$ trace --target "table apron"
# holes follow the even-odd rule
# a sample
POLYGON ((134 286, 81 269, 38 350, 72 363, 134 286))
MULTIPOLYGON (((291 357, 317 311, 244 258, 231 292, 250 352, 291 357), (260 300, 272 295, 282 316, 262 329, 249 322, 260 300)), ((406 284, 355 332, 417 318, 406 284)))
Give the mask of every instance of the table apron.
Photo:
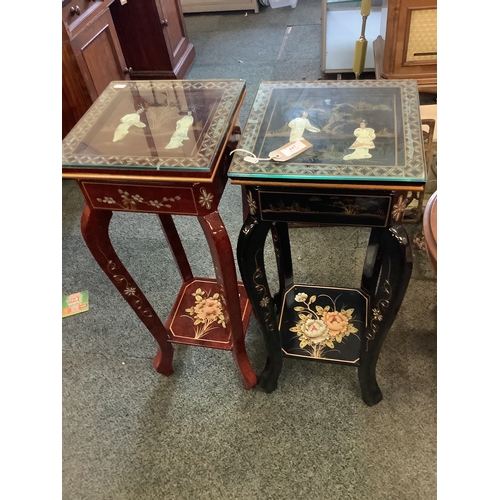
POLYGON ((184 215, 204 215, 217 209, 220 196, 218 190, 214 193, 214 186, 201 184, 191 184, 186 186, 149 184, 137 182, 98 182, 79 180, 78 182, 89 206, 94 209, 101 209, 117 211, 131 211, 151 213, 164 213, 184 215))
POLYGON ((336 225, 378 227, 386 227, 405 221, 405 214, 411 202, 415 199, 419 199, 421 195, 420 191, 403 190, 399 191, 377 191, 344 190, 344 192, 308 190, 303 189, 299 190, 259 189, 248 188, 247 195, 250 210, 263 221, 306 223, 326 223, 336 225))

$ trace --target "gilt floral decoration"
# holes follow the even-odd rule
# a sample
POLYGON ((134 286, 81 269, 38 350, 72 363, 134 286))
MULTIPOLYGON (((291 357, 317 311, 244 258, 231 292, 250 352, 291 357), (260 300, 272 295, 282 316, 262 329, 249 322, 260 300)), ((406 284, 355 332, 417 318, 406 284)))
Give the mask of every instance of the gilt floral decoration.
POLYGON ((224 329, 226 326, 226 322, 222 305, 221 298, 219 293, 215 293, 211 296, 201 289, 199 288, 192 294, 195 298, 195 305, 185 310, 194 321, 195 331, 195 339, 201 338, 218 325, 221 325, 224 329))
POLYGON ((336 344, 341 343, 345 337, 355 333, 359 330, 353 325, 354 317, 353 319, 354 308, 337 310, 334 301, 332 306, 328 305, 324 306, 317 305, 313 306, 317 298, 314 294, 310 297, 305 293, 298 293, 295 297, 295 301, 303 305, 295 306, 293 309, 299 313, 299 320, 294 327, 289 330, 296 333, 300 343, 300 348, 306 350, 315 358, 321 358, 325 349, 334 349, 336 344))

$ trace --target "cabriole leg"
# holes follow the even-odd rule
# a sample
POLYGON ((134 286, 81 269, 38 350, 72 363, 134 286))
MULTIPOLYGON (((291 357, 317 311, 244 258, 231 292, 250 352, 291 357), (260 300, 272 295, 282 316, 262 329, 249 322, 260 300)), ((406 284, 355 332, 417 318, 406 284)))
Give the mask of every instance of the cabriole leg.
POLYGON ((172 361, 173 355, 173 348, 169 341, 169 335, 160 319, 136 283, 120 261, 113 247, 109 237, 109 225, 113 212, 109 210, 93 210, 87 204, 82 214, 81 226, 83 238, 96 261, 153 336, 158 343, 158 350, 153 362, 156 371, 166 376, 171 375, 173 371, 172 361))
POLYGON ((370 296, 370 307, 366 337, 361 348, 360 363, 358 374, 363 400, 368 406, 373 406, 382 400, 382 394, 376 380, 376 365, 385 338, 392 325, 403 300, 411 276, 413 261, 411 249, 406 231, 403 226, 396 226, 389 228, 373 228, 370 237, 364 267, 361 287, 370 296))

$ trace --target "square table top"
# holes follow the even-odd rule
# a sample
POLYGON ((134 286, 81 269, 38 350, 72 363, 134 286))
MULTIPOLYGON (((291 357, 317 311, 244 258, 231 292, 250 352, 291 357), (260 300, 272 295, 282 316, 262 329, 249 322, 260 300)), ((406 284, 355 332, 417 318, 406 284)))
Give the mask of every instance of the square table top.
POLYGON ((237 148, 245 151, 235 151, 228 174, 233 183, 241 183, 245 181, 282 182, 303 181, 307 182, 371 184, 380 182, 401 183, 426 183, 425 156, 417 81, 412 80, 357 80, 353 81, 331 81, 261 82, 237 148), (287 161, 276 161, 269 158, 268 154, 301 137, 313 145, 287 161), (244 157, 252 155, 260 159, 257 163, 248 162, 244 157))
POLYGON ((192 80, 112 81, 62 142, 63 178, 104 178, 115 177, 160 180, 180 177, 209 178, 213 176, 244 97, 246 84, 244 80, 192 80))

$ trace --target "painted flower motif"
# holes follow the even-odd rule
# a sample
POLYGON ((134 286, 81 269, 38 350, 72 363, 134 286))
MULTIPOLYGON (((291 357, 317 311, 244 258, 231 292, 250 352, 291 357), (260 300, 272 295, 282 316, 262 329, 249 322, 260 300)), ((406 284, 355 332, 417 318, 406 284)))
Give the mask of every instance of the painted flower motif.
POLYGON ((221 304, 220 301, 212 298, 208 298, 202 300, 194 306, 194 312, 197 317, 195 324, 198 322, 212 321, 216 321, 219 316, 222 312, 221 304))
POLYGON ((307 345, 309 340, 314 344, 319 344, 327 340, 329 336, 329 331, 327 326, 322 320, 314 319, 309 319, 302 323, 300 328, 303 335, 307 339, 304 339, 304 345, 307 345))
POLYGON ((163 206, 163 204, 157 200, 150 200, 148 204, 154 207, 159 208, 163 206))
POLYGON ((205 188, 201 188, 200 191, 201 194, 199 200, 200 205, 209 209, 211 208, 212 202, 214 198, 213 194, 207 192, 205 188))
MULTIPOLYGON (((167 201, 173 202, 182 199, 178 196, 168 198, 164 197, 162 201, 154 200, 146 201, 141 195, 137 194, 132 194, 132 195, 128 192, 121 189, 118 189, 121 199, 121 205, 115 201, 112 197, 96 198, 99 203, 115 204, 129 210, 137 210, 138 204, 145 204, 151 207, 158 208, 164 207, 171 208, 172 205, 168 204, 161 203, 167 201)), ((212 196, 211 194, 206 196, 212 196)))
POLYGON ((111 197, 104 197, 103 199, 97 198, 97 201, 100 202, 110 204, 114 204, 116 203, 114 199, 111 197))
POLYGON ((257 209, 256 201, 253 199, 252 194, 250 191, 247 196, 247 201, 250 213, 253 215, 256 213, 257 209))
POLYGON ((383 321, 383 316, 382 311, 387 310, 390 306, 392 294, 392 290, 391 285, 387 279, 385 279, 383 285, 383 290, 387 296, 384 298, 380 298, 377 303, 375 307, 371 309, 372 315, 369 327, 366 332, 366 336, 368 340, 373 340, 375 337, 380 327, 377 323, 383 321))
POLYGON ((252 195, 251 191, 247 196, 248 209, 249 209, 251 214, 254 215, 257 211, 257 204, 253 198, 252 195))
POLYGON ((268 307, 270 302, 270 301, 269 297, 266 296, 261 299, 260 304, 261 307, 268 307))
POLYGON ((131 210, 135 210, 137 205, 135 200, 134 200, 132 196, 131 198, 129 193, 120 189, 117 191, 120 193, 124 207, 131 210))
POLYGON ((378 321, 382 321, 383 317, 380 310, 381 309, 375 308, 372 309, 373 319, 378 321))
POLYGON ((190 316, 193 319, 195 327, 195 339, 201 338, 205 335, 218 324, 225 328, 226 324, 220 293, 216 293, 208 297, 206 292, 199 288, 192 294, 195 298, 195 305, 185 310, 190 316))
POLYGON ((329 330, 335 333, 340 332, 338 333, 342 333, 347 330, 348 322, 348 318, 343 314, 337 311, 328 311, 324 312, 322 317, 329 330))
POLYGON ((357 332, 357 329, 350 323, 354 309, 350 309, 346 310, 342 309, 341 311, 324 311, 322 317, 328 327, 330 335, 337 343, 342 342, 343 338, 353 333, 357 332))
POLYGON ((403 200, 403 196, 401 195, 400 195, 396 204, 394 205, 392 213, 393 218, 397 221, 398 221, 403 214, 406 208, 406 200, 403 200))
POLYGON ((312 304, 316 302, 317 297, 314 295, 309 298, 307 294, 302 292, 295 295, 295 301, 301 304, 293 309, 299 313, 299 320, 294 327, 290 328, 290 331, 297 333, 300 343, 300 348, 308 350, 311 356, 317 358, 321 358, 323 350, 327 347, 333 349, 336 343, 341 343, 343 339, 352 333, 356 333, 358 329, 352 325, 354 309, 350 309, 332 310, 330 305, 323 306, 319 305, 315 305, 313 310, 312 304))
POLYGON ((123 200, 124 207, 130 210, 135 210, 137 209, 137 205, 135 201, 129 198, 127 198, 123 200))
POLYGON ((173 206, 169 203, 164 203, 167 202, 172 202, 179 201, 181 198, 178 196, 174 197, 168 198, 167 197, 163 197, 164 206, 167 208, 171 208, 173 206))
POLYGON ((135 295, 136 289, 137 288, 133 287, 127 286, 124 291, 125 295, 135 295))

